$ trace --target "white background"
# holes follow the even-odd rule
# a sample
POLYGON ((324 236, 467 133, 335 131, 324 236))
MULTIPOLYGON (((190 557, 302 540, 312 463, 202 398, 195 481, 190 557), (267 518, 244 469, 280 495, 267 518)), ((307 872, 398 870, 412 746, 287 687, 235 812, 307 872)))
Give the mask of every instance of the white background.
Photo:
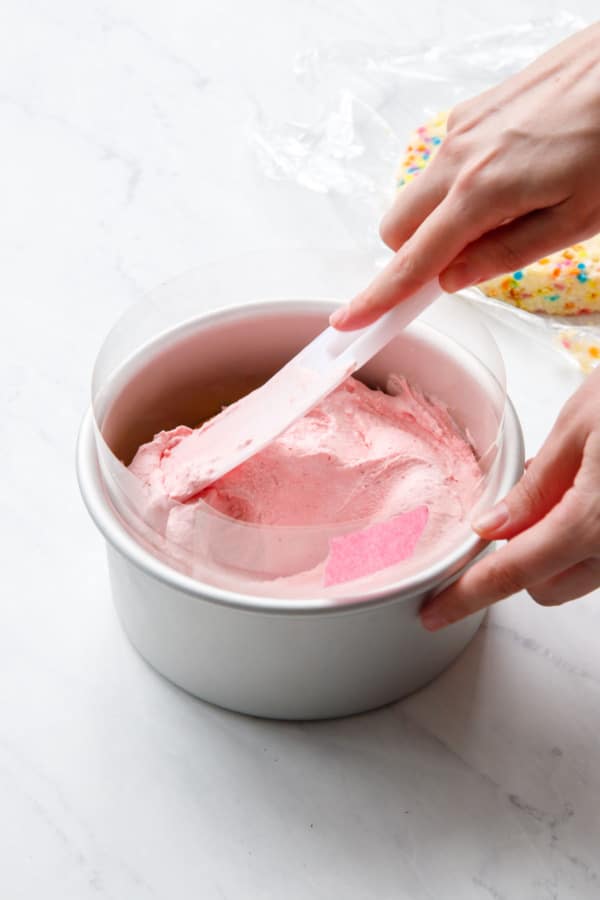
MULTIPOLYGON (((553 13, 561 6, 540 0, 381 2, 370 0, 169 0, 100 0, 96 2, 3 0, 0 27, 1 520, 3 556, 0 623, 0 895, 8 900, 244 898, 422 900, 584 900, 600 896, 600 607, 597 595, 553 611, 540 609, 522 595, 494 608, 478 637, 452 668, 426 690, 383 711, 332 723, 290 724, 247 719, 195 701, 153 673, 127 644, 111 607, 102 544, 79 499, 72 465, 77 427, 88 401, 90 370, 102 337, 122 310, 147 289, 211 257, 301 242, 352 246, 352 239, 328 197, 264 179, 248 146, 245 124, 256 99, 276 116, 286 114, 295 53, 339 40, 396 41, 408 48, 553 13)), ((577 378, 559 358, 497 327, 530 453, 535 451, 577 378)), ((596 2, 572 3, 570 10, 593 21, 596 2)))

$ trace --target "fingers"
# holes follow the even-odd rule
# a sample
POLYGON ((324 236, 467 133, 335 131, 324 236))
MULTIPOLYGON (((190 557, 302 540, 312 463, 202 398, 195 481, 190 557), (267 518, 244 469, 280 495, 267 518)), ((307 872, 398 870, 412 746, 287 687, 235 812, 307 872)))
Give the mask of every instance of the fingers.
POLYGON ((599 408, 598 387, 600 376, 593 375, 575 394, 563 410, 539 454, 531 460, 522 479, 488 518, 487 524, 475 523, 482 535, 488 538, 510 538, 507 545, 474 565, 457 582, 426 604, 421 613, 424 627, 435 630, 523 589, 527 589, 535 600, 546 605, 556 605, 586 594, 600 585, 600 433, 597 428, 599 408))
POLYGON ((440 275, 440 282, 444 290, 451 293, 504 273, 514 271, 576 240, 578 236, 578 222, 570 222, 566 203, 551 207, 531 212, 485 234, 465 248, 440 275))
POLYGON ((421 224, 442 201, 447 194, 447 184, 437 173, 437 169, 433 164, 417 178, 405 187, 397 196, 390 210, 384 217, 380 226, 380 234, 382 239, 392 250, 396 251, 408 240, 421 224))
POLYGON ((333 326, 345 332, 364 327, 377 319, 386 311, 408 297, 448 266, 466 245, 497 224, 505 218, 502 208, 489 202, 487 191, 482 188, 471 195, 464 186, 459 186, 450 193, 431 213, 386 267, 367 288, 352 301, 350 305, 337 311, 330 320, 333 326))
POLYGON ((480 535, 489 539, 509 539, 530 527, 545 516, 561 499, 572 484, 581 464, 585 435, 576 431, 572 433, 562 419, 554 427, 538 454, 530 460, 521 479, 501 502, 475 519, 471 525, 480 535))
POLYGON ((562 573, 540 584, 529 587, 529 593, 535 601, 544 606, 555 606, 586 595, 600 586, 600 558, 589 558, 579 563, 562 573))
POLYGON ((469 569, 452 585, 425 605, 420 613, 423 624, 428 630, 434 631, 524 589, 546 582, 590 556, 589 536, 581 528, 577 499, 574 495, 556 507, 537 524, 514 538, 499 550, 488 555, 469 569))

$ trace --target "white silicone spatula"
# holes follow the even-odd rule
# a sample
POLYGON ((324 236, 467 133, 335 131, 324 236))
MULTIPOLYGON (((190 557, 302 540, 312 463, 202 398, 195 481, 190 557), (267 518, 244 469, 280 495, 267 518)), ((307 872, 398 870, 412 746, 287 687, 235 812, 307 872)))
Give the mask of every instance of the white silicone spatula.
POLYGON ((332 327, 327 328, 261 387, 225 409, 201 428, 182 440, 170 453, 170 462, 164 477, 166 490, 172 498, 183 501, 193 496, 264 448, 335 389, 349 376, 365 364, 442 293, 437 279, 431 282, 366 328, 351 332, 340 332, 332 327))

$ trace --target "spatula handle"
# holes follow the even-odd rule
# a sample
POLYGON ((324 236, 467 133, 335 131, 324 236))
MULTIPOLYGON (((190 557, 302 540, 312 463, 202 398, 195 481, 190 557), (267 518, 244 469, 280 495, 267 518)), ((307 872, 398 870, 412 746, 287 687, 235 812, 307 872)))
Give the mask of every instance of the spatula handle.
POLYGON ((358 369, 367 362, 382 349, 441 294, 442 290, 437 279, 429 282, 414 294, 402 301, 382 316, 378 320, 356 334, 355 339, 344 351, 343 356, 355 358, 358 369))
POLYGON ((384 314, 375 322, 360 330, 349 332, 341 332, 329 326, 295 358, 294 363, 308 366, 315 371, 325 372, 333 363, 349 372, 359 369, 382 349, 404 328, 428 306, 443 293, 438 280, 434 279, 408 298, 400 302, 396 307, 384 314))

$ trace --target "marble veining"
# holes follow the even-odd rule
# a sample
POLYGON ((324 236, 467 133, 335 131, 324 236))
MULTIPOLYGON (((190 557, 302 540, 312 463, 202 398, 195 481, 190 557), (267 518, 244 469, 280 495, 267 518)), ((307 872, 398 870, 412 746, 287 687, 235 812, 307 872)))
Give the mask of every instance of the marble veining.
MULTIPOLYGON (((264 179, 248 143, 247 126, 257 103, 281 116, 294 93, 294 54, 341 40, 376 42, 396 33, 402 46, 436 41, 554 13, 560 4, 523 0, 487 6, 472 0, 423 0, 418 10, 390 2, 311 0, 144 3, 139 0, 99 0, 91 4, 8 0, 3 9, 0 49, 2 327, 0 331, 2 484, 0 495, 4 582, 0 604, 0 896, 16 900, 147 900, 282 900, 595 900, 600 894, 600 595, 550 611, 521 594, 493 609, 473 644, 436 682, 402 702, 370 714, 333 722, 281 723, 245 718, 198 702, 157 676, 131 649, 112 609, 102 544, 79 499, 73 464, 75 434, 88 401, 91 364, 103 334, 132 300, 161 281, 209 259, 244 250, 301 243, 352 248, 357 240, 335 199, 264 179)), ((497 323, 493 328, 507 362, 509 389, 523 423, 530 455, 535 451, 580 377, 565 361, 497 323)), ((570 12, 592 20, 596 4, 571 3, 570 12)))

